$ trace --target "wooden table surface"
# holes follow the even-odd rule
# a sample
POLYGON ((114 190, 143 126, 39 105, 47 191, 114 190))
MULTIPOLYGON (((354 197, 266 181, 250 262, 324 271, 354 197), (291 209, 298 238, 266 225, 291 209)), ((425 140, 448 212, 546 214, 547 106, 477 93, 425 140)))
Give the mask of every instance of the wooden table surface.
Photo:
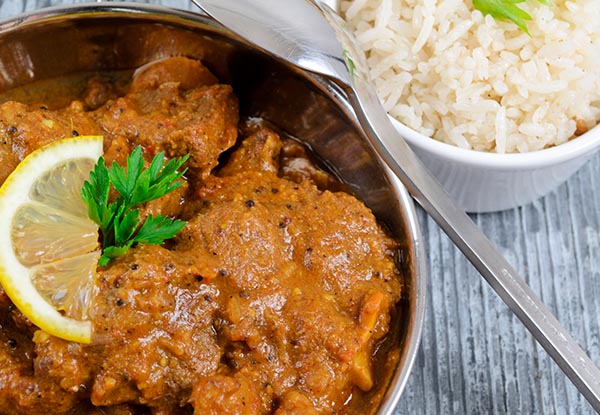
MULTIPOLYGON (((499 414, 590 414, 595 413, 556 365, 438 227, 423 211, 419 210, 429 269, 428 298, 422 342, 413 371, 397 409, 396 414, 499 414)), ((472 215, 475 222, 526 279, 531 286, 596 363, 600 365, 600 189, 600 154, 596 154, 588 164, 555 191, 531 204, 503 212, 472 215)), ((73 3, 69 0, 0 0, 0 19, 42 7, 73 3)), ((186 0, 163 0, 150 2, 183 9, 194 10, 193 6, 186 0)))

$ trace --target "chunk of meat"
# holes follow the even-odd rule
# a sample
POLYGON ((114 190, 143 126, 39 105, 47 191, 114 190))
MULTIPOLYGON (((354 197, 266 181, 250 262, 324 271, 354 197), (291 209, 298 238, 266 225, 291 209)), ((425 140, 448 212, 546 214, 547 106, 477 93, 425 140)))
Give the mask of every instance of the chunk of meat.
POLYGON ((93 78, 88 81, 82 100, 88 110, 92 110, 96 109, 107 102, 108 100, 117 98, 118 95, 116 89, 113 84, 104 80, 97 78, 93 78))
POLYGON ((273 131, 267 128, 263 128, 244 139, 236 150, 231 155, 224 167, 219 171, 219 175, 226 176, 250 170, 277 173, 280 167, 279 158, 282 147, 282 143, 277 134, 273 131))
POLYGON ((105 162, 107 166, 111 166, 114 161, 122 166, 126 166, 127 158, 133 150, 132 145, 124 136, 113 136, 105 150, 103 155, 105 162))
POLYGON ((151 62, 136 70, 131 85, 131 90, 134 92, 157 89, 161 84, 169 82, 176 82, 182 90, 187 90, 203 86, 210 86, 218 83, 218 80, 200 61, 183 57, 171 57, 161 60, 151 62))
POLYGON ((235 376, 214 375, 200 379, 195 385, 190 400, 193 404, 195 410, 194 415, 220 415, 225 414, 248 415, 257 415, 261 414, 260 398, 256 386, 249 380, 239 373, 235 376))
POLYGON ((318 188, 339 191, 347 190, 334 176, 317 167, 308 154, 306 148, 294 140, 288 139, 283 142, 281 158, 281 164, 280 175, 285 178, 298 183, 304 180, 310 180, 317 185, 318 188))
POLYGON ((164 151, 168 157, 178 157, 190 154, 188 165, 201 178, 207 176, 217 164, 221 153, 233 146, 237 138, 238 102, 230 86, 216 83, 216 79, 200 62, 182 57, 176 57, 153 62, 138 70, 133 80, 130 93, 123 97, 109 101, 105 105, 94 112, 92 116, 106 136, 108 141, 118 140, 143 146, 150 158, 156 153, 164 151))
POLYGON ((4 181, 21 160, 36 149, 55 141, 77 135, 94 135, 99 133, 99 129, 84 110, 82 103, 78 101, 73 102, 69 107, 55 111, 39 107, 33 108, 28 105, 12 101, 0 105, 0 134, 2 138, 0 145, 0 184, 4 181))
POLYGON ((93 113, 93 117, 109 141, 121 136, 128 141, 144 147, 149 156, 162 151, 169 157, 178 157, 190 154, 188 165, 201 177, 207 176, 218 163, 218 159, 222 152, 232 147, 237 138, 238 102, 230 86, 216 85, 198 88, 187 91, 181 91, 176 83, 166 83, 160 85, 151 95, 143 92, 131 94, 108 103, 93 113))
POLYGON ((0 307, 0 358, 0 413, 16 415, 59 414, 65 413, 75 406, 78 400, 76 395, 62 388, 59 382, 47 376, 47 373, 34 362, 34 344, 31 339, 31 334, 29 330, 19 330, 11 316, 13 306, 8 302, 4 302, 0 307))
POLYGON ((211 262, 211 255, 198 252, 195 256, 173 252, 157 246, 140 245, 116 260, 109 268, 101 270, 99 277, 101 294, 95 304, 94 327, 96 347, 87 351, 93 354, 93 379, 90 386, 92 402, 96 405, 111 405, 132 402, 146 404, 154 408, 171 407, 175 403, 185 404, 197 378, 211 374, 217 368, 221 354, 212 327, 212 321, 217 305, 218 291, 205 283, 215 277, 217 266, 211 262))
POLYGON ((37 331, 33 337, 35 348, 34 371, 38 379, 45 379, 60 387, 61 390, 72 395, 78 393, 82 389, 82 385, 88 385, 91 378, 92 371, 85 358, 85 352, 84 348, 81 344, 69 342, 53 337, 42 331, 37 331))

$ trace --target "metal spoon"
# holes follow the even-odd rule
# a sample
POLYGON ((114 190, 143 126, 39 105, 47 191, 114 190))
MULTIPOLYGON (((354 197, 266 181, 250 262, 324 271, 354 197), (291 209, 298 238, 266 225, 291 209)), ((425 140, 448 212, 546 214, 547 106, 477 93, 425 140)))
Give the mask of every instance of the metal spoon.
POLYGON ((328 5, 312 0, 191 0, 198 6, 223 25, 274 56, 332 81, 347 94, 359 121, 373 148, 403 183, 414 198, 441 227, 556 362, 596 411, 600 412, 600 371, 514 269, 429 173, 391 123, 377 96, 370 80, 365 57, 342 19, 328 5))

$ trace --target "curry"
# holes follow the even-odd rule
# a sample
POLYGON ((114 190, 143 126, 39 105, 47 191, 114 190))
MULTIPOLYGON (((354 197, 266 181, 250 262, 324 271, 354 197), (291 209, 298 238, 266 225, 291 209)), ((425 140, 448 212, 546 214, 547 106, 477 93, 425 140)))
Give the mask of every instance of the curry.
POLYGON ((223 84, 199 61, 180 57, 154 62, 137 70, 125 86, 99 77, 89 81, 82 96, 65 107, 9 101, 0 106, 0 184, 25 156, 45 143, 75 135, 103 135, 105 161, 123 163, 135 146, 143 145, 146 161, 163 150, 168 158, 189 155, 186 186, 142 207, 142 216, 161 214, 186 220, 188 225, 173 239, 160 246, 139 244, 98 271, 92 315, 94 341, 88 345, 68 342, 43 333, 22 316, 0 289, 0 414, 207 414, 274 415, 363 413, 378 397, 368 394, 380 380, 388 348, 386 342, 403 289, 403 278, 394 261, 399 244, 386 234, 369 209, 315 163, 306 148, 265 123, 241 119, 233 87, 223 84))

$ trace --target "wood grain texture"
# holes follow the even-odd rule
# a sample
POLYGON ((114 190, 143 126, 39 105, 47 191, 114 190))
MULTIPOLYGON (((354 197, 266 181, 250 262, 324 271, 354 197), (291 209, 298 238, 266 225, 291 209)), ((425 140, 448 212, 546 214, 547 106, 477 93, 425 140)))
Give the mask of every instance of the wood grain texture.
MULTIPOLYGON (((582 415, 594 412, 553 362, 439 228, 423 211, 419 211, 429 270, 428 299, 422 343, 412 374, 395 414, 425 415, 438 414, 525 414, 582 415)), ((545 197, 531 204, 505 212, 471 215, 477 224, 517 269, 596 363, 600 363, 600 155, 598 154, 567 182, 545 197)), ((0 0, 0 19, 42 7, 73 3, 69 0, 0 0)), ((184 0, 162 0, 149 2, 194 11, 194 6, 184 0)))
MULTIPOLYGON (((420 219, 428 253, 429 276, 428 289, 429 299, 423 338, 417 361, 396 414, 590 414, 595 413, 556 365, 431 219, 420 211, 420 219)), ((599 333, 600 247, 600 155, 597 155, 567 182, 545 197, 531 204, 504 212, 472 215, 477 224, 517 269, 596 363, 600 364, 599 333)))

